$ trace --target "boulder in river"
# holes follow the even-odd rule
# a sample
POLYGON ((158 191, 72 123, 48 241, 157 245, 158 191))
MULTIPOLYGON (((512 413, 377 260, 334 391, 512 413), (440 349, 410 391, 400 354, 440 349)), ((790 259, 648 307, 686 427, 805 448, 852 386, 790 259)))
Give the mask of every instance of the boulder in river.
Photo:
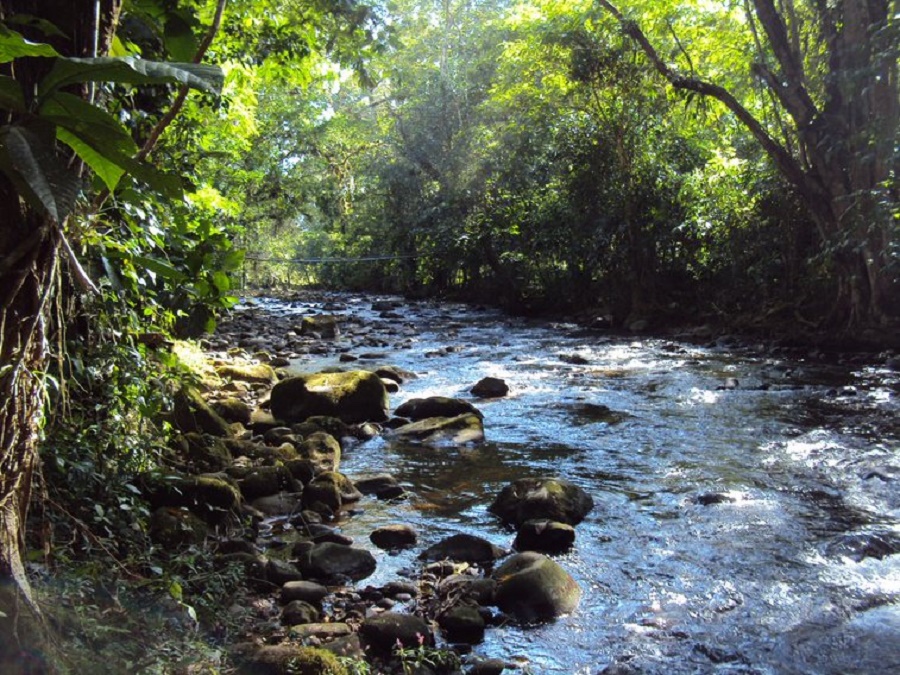
POLYGON ((482 419, 477 415, 470 412, 453 417, 432 417, 409 423, 392 430, 391 434, 396 437, 408 439, 427 444, 437 444, 462 445, 466 443, 476 443, 484 440, 484 429, 482 419))
POLYGON ((492 377, 485 377, 480 380, 471 388, 470 393, 479 398, 496 398, 506 396, 509 392, 509 386, 503 379, 492 377))
POLYGON ((427 646, 433 645, 434 641, 432 633, 427 623, 421 618, 414 615, 389 612, 367 618, 360 628, 360 633, 367 645, 377 652, 384 653, 391 653, 398 642, 408 649, 415 648, 421 644, 427 646))
POLYGON ((388 474, 377 474, 361 478, 357 477, 355 481, 355 485, 358 490, 365 495, 373 495, 379 499, 393 499, 401 497, 406 493, 403 488, 394 477, 388 474))
POLYGON ((440 615, 437 619, 439 625, 446 635, 447 639, 451 642, 474 644, 483 641, 485 629, 485 621, 477 606, 464 603, 456 603, 440 615))
POLYGON ((575 540, 575 529, 570 525, 554 521, 541 519, 543 520, 528 520, 520 525, 513 546, 517 551, 536 551, 553 554, 565 552, 571 548, 575 540))
POLYGON ((395 550, 411 548, 417 544, 417 534, 415 530, 412 526, 403 524, 393 524, 380 527, 371 532, 370 537, 370 541, 376 546, 381 549, 388 550, 395 550))
POLYGON ((553 560, 541 554, 533 552, 523 552, 515 555, 494 571, 493 576, 497 583, 494 599, 495 604, 504 612, 523 622, 530 622, 548 620, 572 611, 576 608, 581 596, 581 589, 569 573, 553 560))
POLYGON ((300 335, 312 335, 324 338, 335 338, 340 334, 340 330, 338 321, 336 317, 331 315, 318 315, 305 317, 301 320, 300 331, 300 335))
POLYGON ((335 437, 325 431, 316 431, 306 438, 297 447, 300 458, 311 461, 316 474, 328 471, 337 471, 340 465, 341 455, 341 446, 335 437))
POLYGON ((483 419, 483 414, 467 401, 454 398, 439 396, 424 398, 412 398, 400 405, 395 411, 395 415, 415 421, 438 417, 455 417, 465 414, 473 414, 483 419))
POLYGON ((488 509, 506 522, 518 526, 529 520, 541 519, 576 525, 591 511, 594 505, 593 499, 581 488, 561 478, 542 477, 520 479, 504 488, 488 509))
POLYGON ((376 560, 368 550, 329 542, 314 545, 298 559, 298 566, 305 576, 320 580, 326 583, 339 583, 347 580, 358 581, 369 576, 376 570, 376 560))
POLYGON ((358 370, 345 372, 312 374, 288 378, 276 384, 271 391, 271 409, 274 416, 287 423, 301 422, 312 416, 328 416, 337 417, 348 424, 370 421, 379 422, 387 419, 388 395, 380 378, 372 372, 358 370))
POLYGON ((459 533, 446 538, 423 551, 419 556, 424 561, 452 560, 457 562, 480 563, 488 563, 505 556, 508 552, 486 540, 476 536, 464 533, 459 533))
POLYGON ((238 658, 238 675, 318 675, 344 675, 348 672, 336 656, 327 650, 291 644, 267 645, 256 648, 250 653, 238 658))

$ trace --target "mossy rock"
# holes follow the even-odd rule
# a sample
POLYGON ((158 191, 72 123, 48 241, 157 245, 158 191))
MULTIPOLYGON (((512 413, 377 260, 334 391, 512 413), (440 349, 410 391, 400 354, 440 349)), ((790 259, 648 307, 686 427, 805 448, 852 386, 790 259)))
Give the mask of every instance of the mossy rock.
POLYGON ((246 425, 250 424, 253 409, 248 403, 238 398, 233 397, 229 397, 215 402, 212 407, 222 418, 229 422, 237 422, 246 425))
POLYGON ((305 438, 316 432, 324 432, 329 434, 338 440, 353 435, 353 430, 350 426, 340 419, 332 416, 316 415, 308 418, 303 422, 292 425, 291 430, 305 438))
POLYGON ((293 489, 293 478, 289 470, 283 465, 276 466, 264 466, 252 468, 249 472, 239 483, 240 490, 245 499, 250 500, 275 494, 281 491, 289 491, 293 489))
POLYGON ((184 435, 187 442, 187 450, 185 458, 192 469, 199 472, 218 472, 224 470, 232 464, 233 458, 222 438, 196 433, 189 433, 184 435))
POLYGON ((323 649, 293 645, 271 645, 261 647, 241 660, 238 670, 238 675, 349 675, 345 667, 333 653, 323 649))
POLYGON ((508 523, 519 526, 530 520, 549 520, 577 526, 592 509, 594 505, 593 499, 581 488, 563 479, 546 477, 521 479, 505 487, 488 509, 508 523))
POLYGON ((310 417, 319 416, 336 417, 349 424, 371 421, 378 422, 386 420, 389 403, 387 392, 379 377, 372 372, 356 370, 347 372, 323 373, 288 378, 274 385, 271 395, 271 410, 275 417, 289 424, 304 421, 310 417))
POLYGON ((143 474, 138 480, 142 493, 154 509, 165 506, 176 507, 186 507, 209 522, 222 518, 227 512, 235 510, 241 504, 241 496, 237 487, 228 477, 221 474, 210 474, 194 476, 151 474, 143 474))
POLYGON ((300 325, 300 335, 316 335, 323 338, 335 338, 340 334, 340 330, 337 318, 331 315, 318 315, 303 318, 300 325))
POLYGON ((208 535, 208 528, 205 522, 196 515, 184 508, 174 507, 161 507, 153 512, 150 519, 149 533, 152 540, 166 550, 171 551, 202 544, 208 535))
POLYGON ((569 573, 553 560, 541 554, 533 552, 523 552, 515 555, 494 571, 493 576, 497 583, 494 599, 495 604, 504 612, 523 622, 531 622, 549 620, 574 610, 577 606, 581 596, 581 589, 569 573))
POLYGON ((197 391, 189 387, 183 387, 176 392, 173 403, 173 418, 175 426, 183 433, 205 433, 215 436, 228 438, 232 436, 232 432, 228 422, 217 413, 213 409, 202 397, 197 391))
POLYGON ((277 375, 274 369, 268 364, 240 364, 238 365, 228 365, 222 366, 217 369, 217 374, 221 377, 233 380, 262 384, 272 384, 278 380, 277 375))
POLYGON ((484 440, 484 429, 482 419, 477 415, 470 412, 453 417, 434 417, 412 422, 394 429, 391 434, 396 437, 412 440, 426 444, 442 445, 446 444, 457 445, 480 442, 484 440))
POLYGON ((326 471, 336 471, 340 468, 341 454, 341 446, 334 436, 323 431, 317 431, 302 441, 297 448, 299 458, 311 461, 317 474, 326 471))

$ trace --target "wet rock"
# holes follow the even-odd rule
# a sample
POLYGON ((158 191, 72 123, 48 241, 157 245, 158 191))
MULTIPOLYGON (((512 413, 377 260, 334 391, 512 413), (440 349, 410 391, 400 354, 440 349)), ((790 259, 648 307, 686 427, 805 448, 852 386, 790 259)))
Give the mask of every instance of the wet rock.
POLYGON ((514 548, 519 551, 535 551, 553 554, 567 552, 575 543, 575 529, 570 525, 549 520, 528 520, 519 526, 516 538, 513 544, 514 548))
POLYGON ((327 583, 334 582, 340 582, 346 579, 358 581, 371 575, 376 567, 376 560, 370 552, 364 549, 332 543, 315 544, 307 553, 298 559, 298 565, 305 577, 322 580, 327 583))
POLYGON ((292 430, 297 434, 306 438, 317 432, 324 432, 330 435, 339 442, 343 438, 349 437, 354 435, 353 428, 338 418, 333 416, 317 415, 308 418, 303 422, 292 425, 292 430))
POLYGON ((849 533, 841 536, 830 542, 826 548, 826 554, 832 557, 847 557, 859 563, 866 558, 882 559, 886 557, 900 553, 900 534, 889 530, 849 533))
MULTIPOLYGON (((329 641, 350 636, 353 632, 351 627, 345 623, 327 623, 305 622, 302 624, 294 625, 289 632, 291 638, 300 641, 306 640, 310 638, 316 638, 323 641, 329 641)), ((337 653, 330 648, 327 650, 337 653)), ((326 644, 323 648, 329 648, 326 644)))
POLYGON ((280 600, 282 604, 286 604, 292 601, 298 600, 317 605, 328 595, 328 590, 325 586, 311 581, 301 580, 293 580, 283 584, 280 593, 280 600))
POLYGON ((277 466, 265 466, 252 468, 246 476, 237 482, 245 499, 250 500, 276 494, 282 491, 293 491, 293 477, 288 469, 282 465, 277 466))
POLYGON ((563 479, 546 477, 521 479, 505 487, 488 509, 506 522, 518 526, 529 520, 550 520, 577 526, 592 509, 594 505, 593 499, 581 488, 563 479))
POLYGON ((380 499, 392 499, 400 497, 405 494, 405 490, 400 485, 394 477, 388 474, 380 474, 372 476, 357 478, 354 482, 356 487, 363 495, 373 495, 380 499))
POLYGON ((269 645, 256 648, 253 652, 238 658, 238 675, 346 675, 347 671, 335 655, 326 650, 289 644, 269 645))
POLYGON ((420 559, 428 561, 452 560, 457 562, 480 563, 492 562, 508 554, 508 552, 486 540, 476 536, 464 533, 460 533, 451 536, 426 549, 419 555, 420 559))
POLYGON ((173 403, 173 420, 176 427, 183 433, 204 433, 220 437, 230 437, 232 433, 227 421, 220 416, 202 397, 197 391, 188 387, 183 387, 176 392, 173 403))
POLYGON ((479 398, 492 398, 503 397, 507 395, 509 391, 509 386, 503 379, 492 377, 485 377, 478 381, 470 390, 471 394, 479 398))
POLYGON ((460 399, 438 396, 424 398, 413 398, 400 405, 395 412, 395 416, 407 418, 415 422, 421 420, 438 417, 452 418, 466 414, 473 414, 482 419, 484 415, 470 403, 460 399))
POLYGON ((282 610, 281 615, 281 623, 288 626, 293 626, 301 624, 308 624, 317 623, 320 618, 320 613, 318 609, 312 605, 302 600, 293 600, 286 605, 282 610))
POLYGON ((411 525, 397 524, 379 527, 370 534, 370 541, 380 549, 389 550, 395 550, 411 548, 415 546, 417 542, 417 533, 411 525))
POLYGON ((499 659, 486 659, 482 660, 479 660, 467 671, 467 675, 501 675, 506 667, 506 663, 499 659))
POLYGON ((454 417, 433 417, 406 424, 391 431, 392 435, 428 444, 444 444, 461 445, 467 443, 484 441, 484 431, 482 419, 478 415, 467 413, 454 417))
POLYGON ((208 534, 208 527, 202 519, 185 508, 169 507, 160 507, 152 513, 149 523, 149 533, 152 540, 166 550, 173 551, 193 545, 199 545, 204 542, 208 534))
POLYGON ((238 422, 244 425, 249 425, 253 408, 243 400, 232 397, 228 397, 215 402, 212 407, 220 416, 228 422, 238 422))
MULTIPOLYGON (((315 544, 328 542, 348 546, 352 545, 353 541, 352 537, 341 533, 326 525, 314 523, 309 523, 304 526, 298 525, 297 530, 298 534, 305 538, 295 545, 295 551, 307 550, 307 549, 300 546, 306 542, 311 542, 315 544)), ((295 552, 298 557, 300 554, 295 552)))
POLYGON ((323 338, 337 338, 340 334, 340 330, 337 317, 328 315, 319 315, 317 316, 303 317, 299 331, 301 335, 310 336, 315 336, 323 338))
POLYGON ((302 575, 298 569, 290 562, 271 559, 267 561, 265 575, 267 580, 274 586, 282 586, 287 583, 299 581, 302 579, 302 575))
POLYGON ((236 509, 241 504, 241 496, 237 487, 226 475, 218 474, 191 476, 183 476, 176 474, 144 474, 138 480, 142 492, 153 508, 164 506, 185 506, 211 523, 219 519, 228 512, 236 509))
POLYGON ((218 375, 224 378, 246 382, 264 384, 272 384, 277 381, 277 376, 274 369, 269 364, 242 364, 238 365, 227 365, 217 368, 218 375))
POLYGON ((384 384, 385 388, 388 393, 398 393, 400 390, 400 385, 394 381, 386 378, 382 378, 382 383, 384 384))
POLYGON ((371 617, 365 620, 360 629, 360 634, 367 645, 377 652, 384 653, 391 653, 398 641, 406 648, 414 648, 422 644, 429 646, 434 644, 433 635, 427 623, 418 616, 391 612, 385 612, 379 615, 371 617))
POLYGON ((295 439, 294 432, 290 427, 282 426, 278 426, 266 430, 263 435, 263 438, 266 443, 270 445, 278 445, 286 441, 291 441, 295 439))
POLYGON ((559 354, 558 357, 562 362, 571 365, 589 365, 590 361, 586 358, 578 354, 559 354))
POLYGON ((301 494, 292 492, 281 492, 276 494, 255 499, 251 502, 251 506, 267 516, 272 516, 292 513, 301 509, 301 494))
POLYGON ((350 371, 338 373, 323 373, 287 378, 274 386, 271 395, 271 408, 274 416, 289 423, 300 422, 311 416, 321 415, 337 417, 347 423, 356 423, 370 421, 379 422, 387 419, 388 395, 379 377, 373 373, 365 371, 350 371))
POLYGON ((729 391, 736 390, 740 387, 740 383, 738 379, 734 377, 727 377, 723 382, 715 388, 720 391, 729 391))
POLYGON ((396 366, 383 366, 378 368, 374 371, 380 378, 392 380, 401 385, 410 380, 417 379, 418 376, 412 372, 396 366))
POLYGON ((437 617, 438 624, 445 633, 448 641, 462 643, 473 644, 483 641, 485 629, 485 622, 477 607, 459 602, 437 617))
POLYGON ((201 473, 215 473, 223 470, 231 465, 233 460, 228 448, 220 437, 191 432, 184 435, 184 439, 187 445, 185 457, 192 470, 201 473))
POLYGON ((452 597, 478 605, 488 605, 492 603, 497 584, 495 580, 489 577, 479 577, 463 574, 452 574, 440 581, 437 587, 439 593, 442 598, 452 597))
POLYGON ((736 501, 734 497, 726 493, 719 493, 712 492, 708 493, 702 493, 693 498, 693 500, 697 505, 708 506, 726 503, 732 503, 736 501))
POLYGON ((321 513, 320 506, 325 506, 329 510, 322 515, 330 515, 340 510, 344 504, 355 502, 362 498, 362 494, 356 489, 351 481, 345 475, 332 471, 326 471, 316 476, 303 490, 302 504, 304 508, 308 508, 321 513))
POLYGON ((523 622, 548 620, 572 611, 576 608, 581 596, 581 590, 571 575, 553 560, 539 553, 526 552, 516 554, 495 570, 492 576, 497 582, 494 603, 504 612, 523 622))

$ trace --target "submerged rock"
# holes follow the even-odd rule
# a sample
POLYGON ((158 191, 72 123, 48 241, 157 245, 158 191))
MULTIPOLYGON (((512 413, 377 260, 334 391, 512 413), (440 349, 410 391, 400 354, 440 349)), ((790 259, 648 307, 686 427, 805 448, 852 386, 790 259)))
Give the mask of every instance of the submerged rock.
POLYGON ((497 582, 494 602, 502 611, 524 622, 548 620, 572 611, 576 608, 581 596, 581 590, 571 575, 553 560, 541 554, 533 552, 515 554, 491 575, 497 582))
POLYGON ((424 398, 413 398, 400 405, 395 411, 394 415, 416 421, 439 417, 452 418, 466 414, 473 414, 483 419, 483 414, 470 403, 460 399, 438 396, 424 398))
POLYGON ((484 429, 482 419, 471 412, 454 417, 433 417, 409 423, 395 429, 390 433, 396 437, 409 439, 428 444, 444 444, 461 445, 467 443, 479 442, 484 440, 484 429))
POLYGON ((592 509, 594 505, 593 499, 581 488, 563 479, 546 477, 521 479, 505 487, 488 509, 506 522, 518 526, 529 520, 550 520, 576 526, 592 509))
POLYGON ((288 423, 301 422, 312 416, 327 416, 336 417, 349 424, 370 421, 379 422, 387 419, 388 396, 380 377, 366 370, 333 373, 322 373, 293 377, 281 381, 273 387, 271 395, 271 410, 275 417, 288 423))

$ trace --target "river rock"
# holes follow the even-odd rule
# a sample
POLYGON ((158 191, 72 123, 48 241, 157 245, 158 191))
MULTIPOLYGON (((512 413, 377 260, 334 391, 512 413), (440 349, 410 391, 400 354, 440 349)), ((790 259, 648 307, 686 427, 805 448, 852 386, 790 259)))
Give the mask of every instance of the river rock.
POLYGON ((237 422, 245 425, 249 425, 251 421, 251 416, 253 408, 246 402, 238 398, 232 397, 228 397, 215 402, 212 407, 220 416, 228 422, 237 422))
POLYGON ((328 590, 325 586, 311 581, 303 580, 294 580, 283 584, 280 593, 280 600, 283 605, 295 600, 299 600, 316 605, 320 603, 328 594, 328 590))
POLYGON ((197 391, 189 387, 183 387, 176 392, 173 402, 173 419, 175 426, 183 433, 197 432, 227 438, 232 436, 231 429, 227 421, 220 416, 202 397, 197 391))
POLYGON ((479 398, 494 398, 503 397, 507 395, 509 391, 509 386, 503 379, 492 377, 485 377, 480 380, 471 388, 470 393, 479 398))
POLYGON ((381 549, 388 550, 395 550, 411 548, 415 546, 417 542, 417 534, 415 530, 412 526, 403 524, 394 524, 380 527, 373 531, 370 535, 370 541, 376 546, 381 549))
MULTIPOLYGON (((296 625, 291 628, 289 632, 292 639, 299 641, 303 641, 313 637, 322 640, 329 641, 339 638, 344 638, 350 636, 353 632, 351 627, 345 623, 319 623, 311 622, 304 624, 296 625)), ((328 644, 324 647, 336 654, 328 644)))
POLYGON ((424 398, 413 398, 400 405, 395 411, 394 415, 416 421, 438 417, 452 418, 466 414, 473 414, 482 419, 484 415, 470 403, 460 399, 438 396, 424 398))
POLYGON ((274 369, 269 364, 237 364, 235 365, 225 365, 217 368, 217 374, 221 377, 232 380, 269 385, 277 381, 277 376, 274 369))
POLYGON ((886 557, 900 553, 900 534, 889 530, 847 533, 838 537, 828 544, 826 548, 826 554, 833 557, 847 557, 859 563, 866 558, 882 559, 886 557))
POLYGON ((281 491, 293 491, 293 477, 289 470, 283 464, 275 466, 264 466, 252 468, 243 479, 238 481, 241 492, 245 499, 250 500, 275 494, 281 491))
POLYGON ((362 494, 358 491, 347 477, 340 473, 332 471, 327 471, 316 476, 304 489, 302 500, 303 507, 318 511, 315 504, 321 504, 327 507, 333 513, 339 511, 344 504, 355 502, 362 498, 362 494))
POLYGON ((346 423, 379 422, 387 419, 388 395, 379 377, 369 371, 351 371, 335 373, 321 373, 288 378, 274 385, 271 395, 271 409, 274 416, 289 423, 301 422, 310 417, 320 415, 337 417, 346 423))
POLYGON ((575 540, 575 529, 570 525, 563 523, 547 520, 528 520, 519 526, 516 538, 513 544, 514 548, 519 551, 536 551, 553 554, 565 552, 571 548, 575 540))
POLYGON ((488 509, 506 522, 518 526, 529 520, 539 519, 556 521, 576 526, 590 512, 594 505, 593 499, 581 488, 563 479, 546 477, 520 479, 504 488, 488 509))
POLYGON ((232 464, 233 458, 222 438, 206 434, 193 432, 183 435, 186 447, 182 446, 183 453, 192 471, 196 473, 214 473, 222 471, 232 464))
POLYGON ((494 571, 492 576, 497 582, 494 602, 502 611, 524 622, 531 622, 551 619, 574 610, 580 600, 581 590, 571 575, 553 560, 541 554, 533 552, 523 552, 515 555, 494 571))
POLYGON ((461 445, 467 443, 479 442, 484 440, 484 431, 482 419, 478 415, 467 413, 453 417, 432 417, 409 423, 392 430, 391 434, 396 437, 408 439, 427 444, 442 444, 461 445))
POLYGON ((273 495, 266 496, 255 499, 251 502, 251 506, 258 511, 266 516, 274 516, 292 513, 301 509, 301 494, 292 492, 280 492, 273 495))
POLYGON ((318 431, 305 438, 297 448, 300 458, 311 461, 313 465, 315 474, 331 471, 339 471, 341 456, 341 446, 335 437, 323 431, 318 431))
POLYGON ((221 518, 228 512, 237 509, 241 502, 241 495, 236 485, 225 474, 216 474, 192 476, 183 476, 176 474, 144 474, 137 481, 142 492, 153 508, 164 506, 186 507, 209 522, 213 522, 221 518))
POLYGON ((420 559, 427 561, 452 560, 457 562, 480 563, 488 563, 505 556, 508 552, 486 540, 476 536, 464 533, 459 533, 446 538, 423 551, 419 556, 420 559))
POLYGON ((401 385, 410 380, 417 379, 418 376, 412 372, 396 366, 383 366, 378 368, 374 371, 381 379, 389 379, 401 385))
POLYGON ((376 475, 358 478, 354 482, 356 487, 363 495, 373 495, 380 499, 394 499, 402 496, 406 493, 403 488, 394 477, 388 474, 378 474, 376 475))
POLYGON ((237 675, 321 675, 326 674, 343 675, 347 672, 336 656, 327 650, 290 644, 260 646, 250 653, 237 658, 238 664, 237 675))
POLYGON ((354 429, 337 417, 322 415, 316 415, 308 418, 302 422, 294 424, 290 427, 294 433, 306 438, 317 432, 324 432, 332 436, 339 441, 344 438, 349 437, 354 435, 354 429))
POLYGON ((302 600, 293 600, 286 605, 282 610, 281 615, 281 623, 288 626, 293 626, 301 624, 309 624, 318 622, 320 618, 319 610, 311 604, 302 600))
POLYGON ((269 559, 266 564, 266 568, 265 572, 266 578, 273 586, 278 587, 290 582, 301 581, 302 575, 295 565, 287 561, 273 559, 269 559))
POLYGON ((370 552, 364 549, 332 543, 323 543, 312 546, 310 550, 298 559, 298 565, 305 576, 327 582, 340 582, 346 579, 358 581, 371 575, 376 567, 376 560, 370 552))
POLYGON ((386 612, 366 619, 360 628, 360 634, 367 645, 375 651, 382 653, 391 653, 398 642, 407 648, 414 648, 420 645, 430 646, 434 644, 433 635, 427 623, 421 618, 415 615, 390 612, 386 612))
POLYGON ((438 624, 445 633, 448 641, 459 643, 474 644, 483 641, 485 630, 485 621, 477 607, 462 603, 457 603, 437 617, 438 624))

